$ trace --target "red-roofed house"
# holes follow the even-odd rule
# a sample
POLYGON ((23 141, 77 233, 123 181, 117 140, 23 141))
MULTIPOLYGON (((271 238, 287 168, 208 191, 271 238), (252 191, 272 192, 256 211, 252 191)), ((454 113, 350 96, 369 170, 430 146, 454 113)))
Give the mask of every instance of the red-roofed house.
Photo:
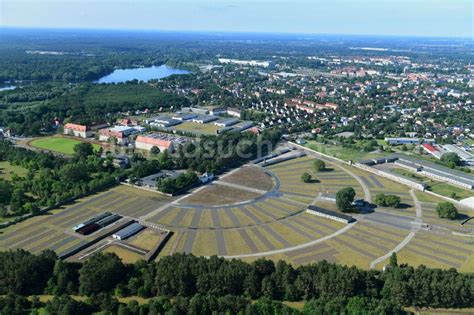
POLYGON ((69 135, 83 138, 87 138, 92 136, 92 133, 89 127, 85 125, 74 124, 72 123, 66 123, 63 128, 63 132, 65 135, 69 135))
POLYGON ((435 147, 429 144, 425 144, 427 143, 423 144, 422 143, 423 148, 430 153, 437 151, 438 151, 435 147))

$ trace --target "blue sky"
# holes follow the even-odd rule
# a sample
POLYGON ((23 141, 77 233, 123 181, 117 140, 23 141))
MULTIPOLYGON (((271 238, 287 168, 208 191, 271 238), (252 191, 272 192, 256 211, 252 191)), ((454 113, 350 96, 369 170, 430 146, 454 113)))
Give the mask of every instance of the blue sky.
POLYGON ((473 0, 289 0, 97 0, 0 0, 0 25, 5 26, 63 28, 137 29, 170 30, 257 32, 332 34, 359 34, 467 37, 473 37, 473 0))

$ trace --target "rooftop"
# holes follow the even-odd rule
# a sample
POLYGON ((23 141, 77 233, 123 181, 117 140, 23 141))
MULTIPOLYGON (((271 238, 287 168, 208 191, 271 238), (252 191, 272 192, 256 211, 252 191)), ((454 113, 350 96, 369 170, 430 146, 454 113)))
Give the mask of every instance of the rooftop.
POLYGON ((354 221, 354 219, 352 216, 348 215, 338 212, 322 208, 313 205, 309 205, 308 208, 310 210, 318 212, 324 214, 342 219, 347 221, 350 222, 354 221))
POLYGON ((462 182, 469 183, 470 185, 474 185, 474 176, 466 173, 448 168, 434 163, 413 157, 404 155, 399 155, 399 160, 411 162, 420 165, 424 168, 424 171, 429 171, 434 173, 432 174, 439 174, 437 175, 448 177, 457 181, 462 182))

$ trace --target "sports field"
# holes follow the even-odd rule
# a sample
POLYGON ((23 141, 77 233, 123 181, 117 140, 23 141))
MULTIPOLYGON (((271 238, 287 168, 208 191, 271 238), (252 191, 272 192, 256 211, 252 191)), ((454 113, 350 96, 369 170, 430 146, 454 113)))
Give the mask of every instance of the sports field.
MULTIPOLYGON (((31 141, 29 143, 30 146, 38 148, 56 152, 64 154, 71 155, 74 153, 74 146, 79 143, 84 142, 79 140, 65 137, 44 137, 42 138, 38 138, 31 141)), ((97 144, 93 144, 94 149, 97 150, 101 147, 97 144)))

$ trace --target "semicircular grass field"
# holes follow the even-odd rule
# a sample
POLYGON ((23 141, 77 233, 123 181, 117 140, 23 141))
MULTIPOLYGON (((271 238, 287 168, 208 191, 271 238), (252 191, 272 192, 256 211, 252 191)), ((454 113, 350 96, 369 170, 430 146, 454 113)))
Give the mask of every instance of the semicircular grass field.
MULTIPOLYGON (((74 146, 84 141, 74 139, 62 137, 43 137, 45 138, 40 138, 32 140, 29 145, 36 148, 48 150, 60 153, 70 155, 74 154, 74 146)), ((99 150, 100 146, 96 144, 92 144, 95 150, 99 150)))

